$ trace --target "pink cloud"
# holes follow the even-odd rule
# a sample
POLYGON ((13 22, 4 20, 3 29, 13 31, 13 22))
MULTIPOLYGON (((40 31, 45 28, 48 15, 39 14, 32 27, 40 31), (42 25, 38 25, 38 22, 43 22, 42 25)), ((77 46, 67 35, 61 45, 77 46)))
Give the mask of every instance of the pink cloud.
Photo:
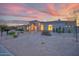
POLYGON ((36 9, 25 6, 27 7, 22 6, 24 5, 18 4, 0 4, 1 6, 5 8, 7 13, 0 13, 0 15, 4 15, 13 16, 20 17, 24 17, 29 18, 27 17, 32 18, 42 19, 45 18, 49 16, 47 13, 42 13, 44 12, 39 11, 36 9), (23 14, 24 14, 24 15, 23 16, 23 14))
POLYGON ((37 9, 31 8, 30 7, 27 7, 27 6, 25 7, 23 5, 20 4, 0 4, 0 6, 1 8, 0 9, 4 9, 4 11, 2 10, 2 11, 0 11, 0 15, 2 15, 2 16, 15 16, 15 17, 20 17, 27 20, 27 18, 37 19, 37 20, 40 19, 40 20, 43 19, 49 16, 48 14, 39 11, 37 9), (3 12, 2 11, 3 11, 3 12), (23 15, 24 14, 24 15, 23 15))
POLYGON ((51 3, 47 4, 46 4, 48 12, 53 16, 59 16, 59 13, 57 12, 54 4, 49 4, 51 3))

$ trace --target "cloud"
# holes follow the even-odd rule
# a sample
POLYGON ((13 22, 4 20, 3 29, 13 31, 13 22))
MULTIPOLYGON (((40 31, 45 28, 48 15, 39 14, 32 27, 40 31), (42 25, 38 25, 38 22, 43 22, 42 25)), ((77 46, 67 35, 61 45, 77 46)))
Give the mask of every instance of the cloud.
POLYGON ((62 13, 60 14, 66 15, 67 14, 68 16, 68 13, 77 9, 79 9, 79 4, 77 3, 72 3, 68 4, 62 4, 61 7, 61 11, 62 13))
POLYGON ((59 16, 59 13, 57 12, 54 4, 49 4, 51 3, 47 4, 46 4, 48 11, 52 16, 59 16))
MULTIPOLYGON (((26 19, 27 20, 29 18, 29 19, 37 19, 37 20, 47 20, 47 18, 54 17, 54 16, 62 16, 62 17, 67 17, 67 16, 70 16, 69 13, 71 10, 74 10, 74 9, 79 9, 79 4, 77 3, 74 4, 74 3, 71 3, 69 4, 67 3, 67 4, 66 3, 64 4, 64 3, 63 4, 47 3, 41 5, 41 4, 38 4, 39 6, 42 6, 42 8, 40 8, 39 7, 35 5, 33 7, 28 6, 28 4, 19 4, 19 3, 4 3, 4 4, 0 4, 0 15, 2 15, 2 16, 10 16, 10 17, 12 16, 16 18, 16 17, 19 17, 20 18, 21 17, 21 19, 23 18, 23 19, 26 19), (57 7, 57 6, 60 6, 60 8, 57 7), (35 8, 32 8, 35 7, 35 8), (56 5, 58 5, 56 6, 56 5), (43 8, 43 7, 45 7, 43 8), (59 9, 57 10, 57 9, 59 9)), ((6 20, 9 18, 6 18, 6 20)), ((30 4, 33 5, 33 4, 30 4)))
POLYGON ((25 4, 0 4, 0 8, 1 7, 0 9, 5 9, 6 10, 1 10, 0 13, 0 15, 7 16, 12 16, 19 17, 30 18, 43 19, 49 16, 48 14, 40 11, 36 9, 29 7, 23 5, 25 4))

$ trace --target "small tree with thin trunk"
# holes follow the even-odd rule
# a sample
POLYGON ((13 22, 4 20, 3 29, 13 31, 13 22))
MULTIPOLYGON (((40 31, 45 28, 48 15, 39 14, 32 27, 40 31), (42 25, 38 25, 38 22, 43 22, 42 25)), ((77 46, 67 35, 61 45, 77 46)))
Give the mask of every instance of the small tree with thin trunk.
POLYGON ((3 32, 5 31, 6 25, 0 25, 1 37, 3 36, 3 32))

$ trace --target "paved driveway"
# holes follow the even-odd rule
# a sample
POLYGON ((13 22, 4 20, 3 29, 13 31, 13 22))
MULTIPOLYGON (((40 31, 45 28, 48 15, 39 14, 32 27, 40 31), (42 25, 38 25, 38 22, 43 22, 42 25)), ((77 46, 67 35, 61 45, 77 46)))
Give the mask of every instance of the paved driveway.
POLYGON ((36 32, 30 33, 31 32, 27 32, 23 34, 22 34, 17 38, 13 39, 15 38, 7 37, 3 37, 3 40, 2 38, 1 42, 4 46, 8 48, 8 50, 10 50, 13 54, 23 56, 61 56, 59 55, 64 56, 70 56, 74 55, 77 56, 78 55, 79 57, 79 42, 77 42, 76 43, 74 34, 70 33, 72 34, 66 33, 62 34, 64 33, 60 34, 56 33, 52 33, 52 36, 42 36, 41 33, 36 32))

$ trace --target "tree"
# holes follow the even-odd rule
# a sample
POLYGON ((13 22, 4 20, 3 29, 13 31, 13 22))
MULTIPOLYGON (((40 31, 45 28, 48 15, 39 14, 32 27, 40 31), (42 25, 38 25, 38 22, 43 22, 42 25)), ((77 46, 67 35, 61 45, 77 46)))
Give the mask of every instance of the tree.
POLYGON ((3 33, 6 27, 5 25, 0 25, 1 36, 3 36, 3 33))
POLYGON ((11 29, 7 26, 5 29, 7 36, 8 34, 8 33, 10 30, 11 29))

